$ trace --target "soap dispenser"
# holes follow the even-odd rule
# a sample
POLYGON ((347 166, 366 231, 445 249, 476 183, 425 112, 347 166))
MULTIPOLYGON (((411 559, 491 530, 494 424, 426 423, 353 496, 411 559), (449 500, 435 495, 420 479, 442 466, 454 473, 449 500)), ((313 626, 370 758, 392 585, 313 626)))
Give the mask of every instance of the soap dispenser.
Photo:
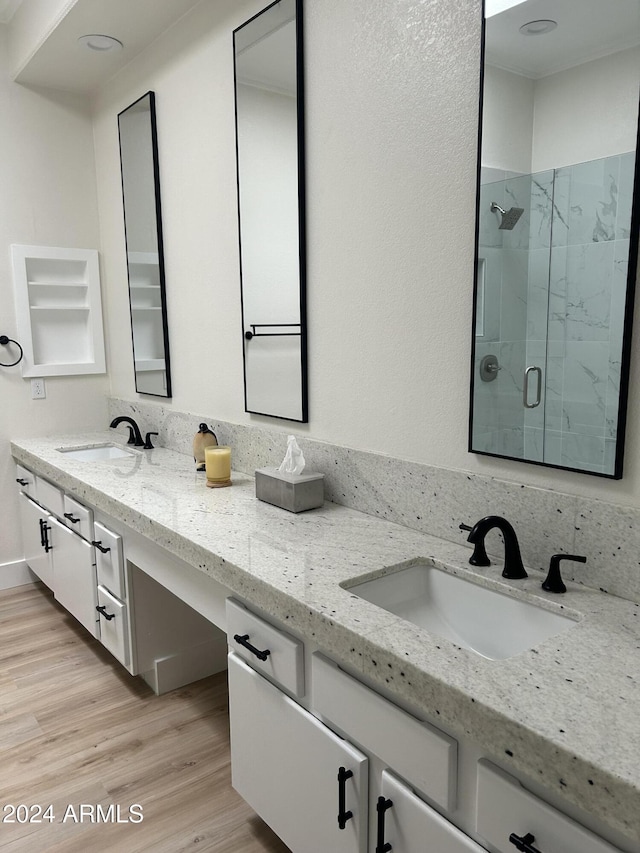
POLYGON ((193 454, 196 465, 196 471, 205 471, 205 448, 211 446, 217 446, 218 442, 215 434, 205 422, 199 424, 199 429, 194 438, 193 443, 193 454))

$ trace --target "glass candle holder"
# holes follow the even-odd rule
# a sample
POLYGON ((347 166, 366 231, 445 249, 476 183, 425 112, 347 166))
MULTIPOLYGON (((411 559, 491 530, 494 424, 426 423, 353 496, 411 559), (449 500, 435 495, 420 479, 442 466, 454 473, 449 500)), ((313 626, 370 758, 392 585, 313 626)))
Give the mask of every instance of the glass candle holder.
POLYGON ((205 459, 206 481, 207 487, 212 488, 223 487, 231 485, 231 448, 228 446, 211 446, 205 448, 205 459))

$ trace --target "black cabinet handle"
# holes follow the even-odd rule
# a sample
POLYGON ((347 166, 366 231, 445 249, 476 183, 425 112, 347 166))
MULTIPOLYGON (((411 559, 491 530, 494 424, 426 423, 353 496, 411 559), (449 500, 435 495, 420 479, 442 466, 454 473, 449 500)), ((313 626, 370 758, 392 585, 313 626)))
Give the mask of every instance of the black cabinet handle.
POLYGON ((347 821, 353 817, 352 811, 346 809, 346 781, 353 776, 353 772, 344 767, 340 767, 337 777, 338 781, 338 825, 340 830, 344 830, 346 826, 347 821))
POLYGON ((16 481, 19 484, 24 487, 25 485, 26 487, 29 483, 30 482, 26 480, 21 478, 17 478, 16 481))
POLYGON ((385 814, 387 810, 393 806, 393 801, 382 796, 379 795, 376 808, 377 812, 377 839, 375 853, 387 853, 392 850, 392 844, 384 841, 385 835, 385 814))
POLYGON ((74 517, 72 513, 68 512, 70 513, 64 513, 64 517, 70 521, 70 522, 75 524, 80 522, 80 518, 78 518, 74 517))
POLYGON ((48 536, 48 532, 51 531, 51 527, 46 524, 46 521, 42 521, 42 525, 41 529, 43 542, 43 546, 46 554, 53 549, 53 545, 49 543, 48 536))
POLYGON ((96 540, 98 541, 92 541, 91 544, 103 553, 107 553, 111 550, 111 549, 112 548, 103 546, 101 540, 96 540))
POLYGON ((266 661, 271 652, 269 649, 264 650, 260 650, 248 642, 250 634, 243 635, 235 634, 234 636, 234 640, 255 655, 261 661, 266 661))
POLYGON ((45 523, 44 519, 40 518, 39 520, 40 532, 40 539, 41 545, 44 549, 45 545, 45 534, 44 527, 45 523))
POLYGON ((105 619, 110 620, 114 619, 115 618, 115 614, 108 614, 106 611, 106 606, 102 605, 96 607, 96 609, 105 619))
POLYGON ((535 841, 535 837, 533 834, 529 833, 521 837, 518 836, 514 833, 510 833, 509 840, 519 851, 523 851, 523 853, 541 853, 538 849, 531 844, 535 841))

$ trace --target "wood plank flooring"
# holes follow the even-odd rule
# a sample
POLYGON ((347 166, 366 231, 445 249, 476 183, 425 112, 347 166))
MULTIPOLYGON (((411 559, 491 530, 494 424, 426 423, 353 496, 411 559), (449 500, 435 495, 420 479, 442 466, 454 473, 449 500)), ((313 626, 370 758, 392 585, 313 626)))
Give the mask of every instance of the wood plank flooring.
POLYGON ((82 853, 98 851, 173 853, 194 850, 221 853, 288 853, 288 849, 231 788, 226 673, 216 675, 157 698, 140 678, 132 677, 58 605, 43 586, 25 586, 0 592, 0 850, 9 851, 82 853), (51 805, 52 821, 35 822, 37 811, 51 805), (129 822, 130 817, 138 819, 132 804, 142 806, 142 822, 129 822), (32 808, 13 815, 8 807, 22 804, 32 808))

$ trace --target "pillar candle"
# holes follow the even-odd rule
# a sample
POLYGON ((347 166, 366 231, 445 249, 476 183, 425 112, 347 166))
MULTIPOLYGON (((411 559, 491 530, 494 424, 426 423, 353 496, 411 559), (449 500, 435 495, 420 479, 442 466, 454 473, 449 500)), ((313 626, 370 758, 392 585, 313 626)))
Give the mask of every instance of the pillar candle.
POLYGON ((205 448, 205 466, 207 482, 206 485, 212 488, 231 485, 231 448, 228 446, 212 446, 205 448))

